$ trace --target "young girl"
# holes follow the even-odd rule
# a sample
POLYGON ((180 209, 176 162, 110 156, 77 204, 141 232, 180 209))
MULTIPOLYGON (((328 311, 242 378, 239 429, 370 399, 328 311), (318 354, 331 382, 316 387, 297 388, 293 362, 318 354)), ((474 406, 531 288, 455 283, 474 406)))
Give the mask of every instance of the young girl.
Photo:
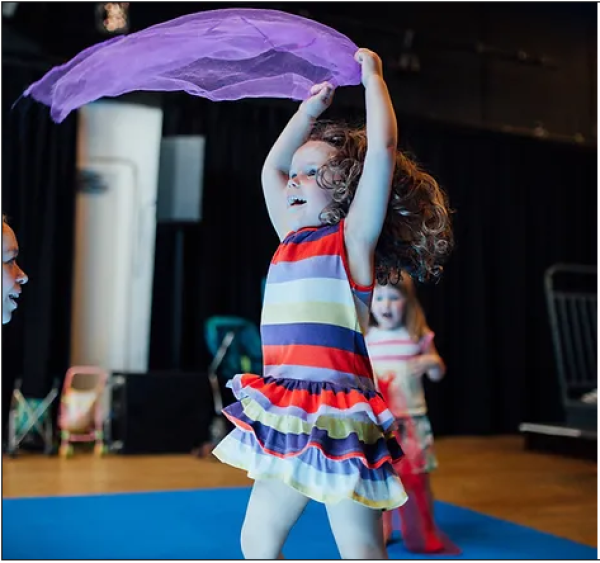
MULTIPOLYGON (((428 474, 438 466, 433 451, 433 438, 423 390, 422 378, 425 374, 433 381, 438 381, 445 375, 445 366, 433 343, 433 333, 428 327, 412 281, 405 273, 396 284, 376 285, 371 309, 374 322, 367 335, 366 341, 378 387, 397 422, 397 437, 405 455, 395 466, 408 494, 408 502, 398 510, 405 547, 410 551, 430 553, 458 553, 457 548, 442 534, 436 529, 433 516, 433 504, 428 474)), ((384 513, 384 537, 387 544, 394 529, 394 510, 384 513)))
POLYGON ((263 190, 272 223, 281 241, 268 272, 261 324, 265 377, 241 373, 231 383, 238 401, 224 410, 236 427, 212 452, 222 461, 243 469, 255 480, 241 534, 242 551, 247 559, 282 559, 281 550, 289 532, 311 498, 325 504, 330 524, 342 558, 379 559, 387 557, 381 526, 381 510, 399 507, 407 500, 404 488, 393 467, 403 454, 393 435, 393 417, 375 388, 363 334, 367 330, 375 269, 384 280, 390 267, 408 266, 420 279, 437 276, 450 245, 451 236, 445 198, 437 184, 397 150, 396 119, 378 56, 363 48, 356 53, 365 90, 367 130, 315 122, 332 101, 333 89, 328 83, 313 86, 310 98, 302 103, 268 154, 262 173, 263 190))

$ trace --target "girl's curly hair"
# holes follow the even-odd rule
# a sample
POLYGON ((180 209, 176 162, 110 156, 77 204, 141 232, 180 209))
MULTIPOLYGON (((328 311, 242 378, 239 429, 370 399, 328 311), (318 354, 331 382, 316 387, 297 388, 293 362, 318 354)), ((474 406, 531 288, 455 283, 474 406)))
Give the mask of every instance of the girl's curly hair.
MULTIPOLYGON (((441 275, 442 266, 454 245, 447 197, 433 177, 421 170, 415 162, 398 149, 387 214, 375 253, 375 275, 379 284, 397 283, 403 270, 420 281, 436 280, 441 275)), ((336 152, 318 172, 316 179, 319 186, 332 191, 333 201, 322 213, 320 219, 325 224, 334 225, 347 215, 361 176, 367 148, 366 128, 353 128, 333 122, 319 121, 313 129, 308 140, 325 142, 335 148, 336 152)))

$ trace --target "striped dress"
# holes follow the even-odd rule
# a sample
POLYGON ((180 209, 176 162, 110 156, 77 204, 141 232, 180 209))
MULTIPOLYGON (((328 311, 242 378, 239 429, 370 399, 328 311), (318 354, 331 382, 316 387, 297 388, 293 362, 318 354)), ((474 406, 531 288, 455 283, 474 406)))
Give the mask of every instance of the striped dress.
POLYGON ((375 388, 372 370, 363 334, 367 329, 372 287, 359 287, 350 280, 345 250, 342 221, 336 226, 308 227, 289 234, 280 245, 272 260, 267 279, 261 325, 265 376, 239 374, 229 383, 238 401, 223 411, 236 428, 217 445, 213 452, 221 461, 245 470, 252 479, 278 479, 312 499, 325 503, 334 503, 348 498, 372 508, 389 509, 401 506, 408 498, 393 466, 403 455, 393 434, 394 418, 375 388))
POLYGON ((377 385, 391 411, 396 418, 407 417, 413 417, 427 414, 427 407, 424 393, 422 377, 417 377, 407 374, 408 363, 425 353, 427 349, 433 341, 434 333, 429 331, 418 341, 413 340, 407 329, 403 327, 387 330, 371 326, 366 337, 367 346, 377 385), (388 378, 392 381, 384 383, 388 378))

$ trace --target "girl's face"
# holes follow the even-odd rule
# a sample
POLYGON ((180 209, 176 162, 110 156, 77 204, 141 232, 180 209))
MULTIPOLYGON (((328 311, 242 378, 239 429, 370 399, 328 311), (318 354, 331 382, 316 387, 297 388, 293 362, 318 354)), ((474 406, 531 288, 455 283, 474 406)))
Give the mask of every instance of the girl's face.
POLYGON ((288 219, 288 226, 293 232, 305 227, 317 227, 321 225, 320 214, 332 201, 331 192, 318 186, 316 179, 317 172, 335 152, 334 148, 322 141, 309 141, 299 148, 293 156, 291 168, 289 174, 289 179, 285 193, 287 201, 288 219))
POLYGON ((375 285, 373 300, 371 311, 380 328, 387 330, 392 330, 402 326, 406 299, 398 288, 390 284, 385 286, 375 285))
POLYGON ((21 286, 27 283, 28 279, 26 275, 17 264, 16 260, 18 253, 18 246, 16 237, 11 227, 3 222, 2 231, 3 276, 2 279, 2 320, 3 324, 8 323, 11 319, 13 311, 17 308, 17 301, 21 293, 21 286))

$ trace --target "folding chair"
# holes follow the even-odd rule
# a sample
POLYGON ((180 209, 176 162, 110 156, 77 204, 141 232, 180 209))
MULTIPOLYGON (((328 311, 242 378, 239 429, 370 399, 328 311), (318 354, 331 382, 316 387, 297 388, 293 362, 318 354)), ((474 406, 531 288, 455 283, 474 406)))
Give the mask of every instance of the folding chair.
POLYGON ((597 268, 593 266, 558 264, 548 269, 545 274, 545 290, 559 381, 567 425, 576 428, 588 429, 595 432, 597 425, 597 268))
POLYGON ((54 432, 50 408, 59 394, 60 384, 58 379, 54 380, 52 388, 46 397, 42 399, 36 398, 27 398, 21 393, 22 379, 16 381, 10 408, 9 417, 8 442, 7 454, 16 458, 21 444, 32 440, 36 434, 42 439, 46 456, 55 454, 54 437, 54 432))

